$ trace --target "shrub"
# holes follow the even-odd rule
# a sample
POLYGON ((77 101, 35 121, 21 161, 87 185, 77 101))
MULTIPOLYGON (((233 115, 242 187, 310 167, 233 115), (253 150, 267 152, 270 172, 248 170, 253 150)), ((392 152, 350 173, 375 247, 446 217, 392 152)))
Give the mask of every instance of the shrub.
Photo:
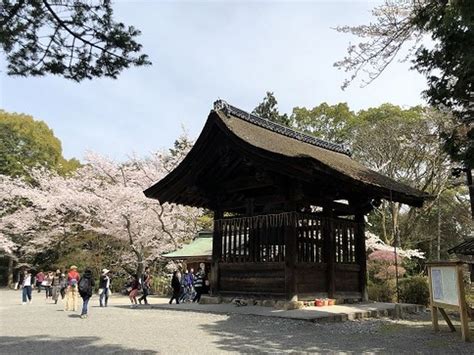
POLYGON ((395 287, 392 281, 386 281, 379 283, 381 282, 376 283, 370 282, 368 284, 368 295, 370 300, 380 302, 393 302, 395 297, 395 287))
POLYGON ((399 286, 399 290, 400 302, 414 304, 428 305, 429 301, 429 287, 428 282, 426 277, 418 276, 407 278, 400 280, 399 286))
POLYGON ((169 295, 172 293, 170 285, 170 281, 171 279, 170 275, 154 275, 151 286, 154 294, 161 295, 169 295))

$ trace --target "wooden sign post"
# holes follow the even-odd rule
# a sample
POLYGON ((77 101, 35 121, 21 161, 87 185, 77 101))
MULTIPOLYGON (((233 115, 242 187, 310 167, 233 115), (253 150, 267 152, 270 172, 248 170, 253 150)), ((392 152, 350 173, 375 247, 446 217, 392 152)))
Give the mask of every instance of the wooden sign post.
POLYGON ((455 329, 445 310, 448 309, 459 311, 460 312, 462 340, 469 341, 469 322, 467 310, 467 303, 465 297, 465 293, 463 281, 462 270, 463 262, 433 262, 427 263, 429 278, 430 300, 430 306, 431 310, 433 327, 435 331, 439 331, 438 316, 438 310, 453 333, 455 329))

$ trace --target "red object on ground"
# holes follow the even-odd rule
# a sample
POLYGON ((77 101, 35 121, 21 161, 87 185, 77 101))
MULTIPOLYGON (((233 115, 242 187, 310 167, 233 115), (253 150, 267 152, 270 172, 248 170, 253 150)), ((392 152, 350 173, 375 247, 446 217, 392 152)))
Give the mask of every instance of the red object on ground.
POLYGON ((333 299, 328 299, 328 305, 331 306, 335 305, 335 300, 333 299))
POLYGON ((324 301, 320 299, 315 299, 315 302, 314 303, 316 307, 320 307, 324 306, 324 301))

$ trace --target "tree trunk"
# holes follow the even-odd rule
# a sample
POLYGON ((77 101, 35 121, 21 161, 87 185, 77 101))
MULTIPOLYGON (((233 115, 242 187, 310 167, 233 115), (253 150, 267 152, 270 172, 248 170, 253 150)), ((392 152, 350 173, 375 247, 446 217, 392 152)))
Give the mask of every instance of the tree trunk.
POLYGON ((400 204, 397 202, 393 203, 391 203, 392 217, 392 233, 391 240, 392 244, 397 241, 396 240, 399 228, 399 212, 400 204))
POLYGON ((8 260, 8 272, 7 281, 7 285, 9 288, 13 288, 14 282, 14 276, 13 271, 14 273, 14 269, 13 265, 14 265, 13 261, 14 261, 12 256, 8 255, 10 256, 7 256, 8 260))
POLYGON ((134 250, 135 253, 137 257, 137 276, 140 281, 144 271, 144 257, 143 252, 141 247, 140 250, 134 250))
POLYGON ((466 169, 467 181, 469 192, 470 197, 471 213, 472 218, 474 221, 474 187, 472 173, 472 169, 468 168, 466 169))
POLYGON ((382 239, 384 243, 388 244, 387 232, 386 227, 386 217, 385 213, 386 209, 386 204, 384 200, 382 203, 382 207, 381 211, 382 215, 382 239))

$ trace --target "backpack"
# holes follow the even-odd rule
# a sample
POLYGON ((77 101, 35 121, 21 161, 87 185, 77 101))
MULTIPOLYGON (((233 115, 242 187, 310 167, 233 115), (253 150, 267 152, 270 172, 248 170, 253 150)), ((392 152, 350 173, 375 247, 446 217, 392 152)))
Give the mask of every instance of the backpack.
POLYGON ((71 279, 69 282, 69 283, 72 288, 76 288, 77 286, 77 279, 71 279))
POLYGON ((78 289, 81 294, 86 294, 90 293, 91 286, 89 278, 84 277, 82 278, 81 278, 79 282, 78 289))

